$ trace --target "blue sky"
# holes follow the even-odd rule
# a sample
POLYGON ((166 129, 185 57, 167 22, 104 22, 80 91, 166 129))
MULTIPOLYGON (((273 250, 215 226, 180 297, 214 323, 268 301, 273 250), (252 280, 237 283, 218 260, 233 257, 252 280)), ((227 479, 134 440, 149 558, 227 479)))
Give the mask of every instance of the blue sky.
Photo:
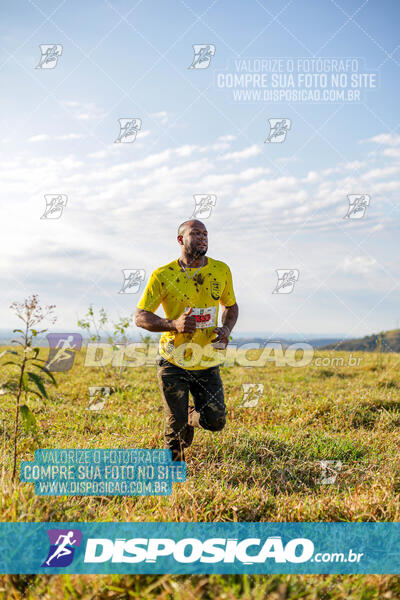
POLYGON ((193 214, 194 194, 216 194, 217 202, 205 223, 209 231, 209 256, 229 263, 241 314, 235 331, 335 335, 353 337, 399 326, 399 207, 400 133, 398 125, 398 90, 400 59, 397 23, 400 9, 396 1, 308 0, 279 1, 135 2, 16 2, 2 3, 0 68, 3 84, 1 112, 2 229, 0 327, 15 327, 8 305, 36 291, 44 302, 57 304, 57 331, 75 330, 77 317, 84 314, 89 304, 106 307, 114 317, 133 312, 140 294, 121 294, 122 269, 145 269, 146 275, 179 255, 175 228, 193 214), (358 72, 376 74, 376 88, 361 89, 359 102, 237 101, 230 90, 218 88, 218 74, 235 73, 235 61, 257 58, 290 60, 358 58, 358 72), (44 194, 67 194, 68 202, 59 220, 40 219, 45 205, 44 194), (55 69, 36 69, 40 56, 39 44, 60 44, 64 48, 55 69), (141 118, 142 127, 133 143, 115 144, 121 118, 141 118), (299 269, 299 278, 291 294, 271 294, 277 282, 276 269, 299 269), (283 143, 266 143, 268 118, 290 119, 291 126, 283 143), (368 194, 371 200, 362 219, 344 219, 348 205, 347 194, 368 194), (216 50, 207 69, 190 69, 194 44, 213 44, 216 50))

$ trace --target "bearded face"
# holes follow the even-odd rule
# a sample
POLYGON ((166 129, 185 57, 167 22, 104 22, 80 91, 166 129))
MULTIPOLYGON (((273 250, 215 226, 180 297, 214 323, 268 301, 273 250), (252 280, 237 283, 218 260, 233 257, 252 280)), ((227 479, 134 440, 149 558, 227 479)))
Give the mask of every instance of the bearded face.
POLYGON ((195 226, 188 230, 183 237, 183 242, 185 249, 186 253, 193 258, 198 258, 203 256, 207 253, 208 247, 208 236, 207 231, 203 225, 203 227, 195 226))

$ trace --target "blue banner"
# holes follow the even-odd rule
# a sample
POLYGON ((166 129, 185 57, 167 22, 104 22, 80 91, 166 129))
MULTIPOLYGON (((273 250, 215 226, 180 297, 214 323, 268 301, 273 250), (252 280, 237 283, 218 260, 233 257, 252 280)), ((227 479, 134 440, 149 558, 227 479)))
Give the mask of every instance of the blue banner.
POLYGON ((400 574, 400 523, 173 523, 169 522, 145 523, 8 523, 0 523, 0 574, 30 573, 113 574, 226 574, 237 573, 260 574, 400 574))

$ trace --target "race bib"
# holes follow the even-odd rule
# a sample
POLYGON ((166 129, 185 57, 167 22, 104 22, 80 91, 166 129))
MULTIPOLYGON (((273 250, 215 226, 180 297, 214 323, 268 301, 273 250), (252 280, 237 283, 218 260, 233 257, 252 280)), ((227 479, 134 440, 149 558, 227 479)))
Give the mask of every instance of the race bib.
MULTIPOLYGON (((211 306, 213 307, 199 308, 193 308, 192 312, 190 316, 195 316, 196 320, 196 328, 206 328, 211 327, 216 325, 217 306, 211 306)), ((187 311, 191 307, 187 307, 183 310, 187 311)))

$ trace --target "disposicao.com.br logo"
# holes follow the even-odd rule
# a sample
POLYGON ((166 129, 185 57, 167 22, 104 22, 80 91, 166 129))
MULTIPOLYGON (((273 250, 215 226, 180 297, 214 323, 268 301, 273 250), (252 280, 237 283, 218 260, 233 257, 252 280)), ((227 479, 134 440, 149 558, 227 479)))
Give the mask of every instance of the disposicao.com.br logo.
MULTIPOLYGON (((92 572, 90 565, 97 568, 102 564, 107 570, 115 569, 117 564, 144 564, 153 565, 151 568, 181 571, 179 565, 194 565, 189 568, 198 569, 201 565, 214 564, 227 565, 231 565, 234 570, 244 565, 261 565, 274 564, 327 563, 359 563, 364 553, 357 553, 350 549, 346 552, 315 552, 314 541, 305 537, 293 538, 284 543, 280 535, 264 537, 249 537, 242 539, 234 537, 209 537, 205 539, 194 537, 183 537, 178 540, 166 537, 135 537, 129 538, 121 537, 109 538, 92 537, 87 538, 84 550, 76 560, 82 564, 82 558, 87 572, 92 572)), ((82 544, 82 531, 75 529, 54 529, 47 531, 50 542, 50 547, 47 557, 40 567, 68 567, 74 559, 74 549, 82 544)), ((80 573, 82 567, 74 563, 80 573)))
POLYGON ((143 562, 154 563, 161 557, 171 557, 178 563, 191 563, 199 561, 203 563, 234 563, 238 561, 244 564, 264 563, 268 559, 273 559, 277 563, 300 563, 310 560, 314 552, 314 543, 308 538, 296 538, 289 541, 284 545, 280 536, 267 537, 263 544, 261 538, 248 538, 243 540, 224 538, 210 538, 203 541, 197 538, 185 538, 178 541, 168 538, 145 538, 117 539, 91 538, 87 540, 84 563, 102 563, 110 561, 114 563, 138 563, 143 562), (249 553, 251 547, 253 551, 249 553))
POLYGON ((134 538, 128 539, 120 538, 115 540, 100 538, 88 538, 84 560, 85 563, 104 563, 110 561, 114 563, 156 563, 159 558, 171 557, 177 563, 231 563, 250 565, 264 563, 269 559, 279 563, 291 563, 295 564, 308 562, 325 563, 359 563, 363 553, 356 553, 350 548, 347 553, 341 552, 318 552, 314 554, 314 543, 308 538, 294 538, 283 544, 281 536, 270 536, 263 542, 261 538, 248 538, 241 540, 230 538, 209 538, 203 541, 197 538, 184 538, 178 541, 168 538, 134 538))

